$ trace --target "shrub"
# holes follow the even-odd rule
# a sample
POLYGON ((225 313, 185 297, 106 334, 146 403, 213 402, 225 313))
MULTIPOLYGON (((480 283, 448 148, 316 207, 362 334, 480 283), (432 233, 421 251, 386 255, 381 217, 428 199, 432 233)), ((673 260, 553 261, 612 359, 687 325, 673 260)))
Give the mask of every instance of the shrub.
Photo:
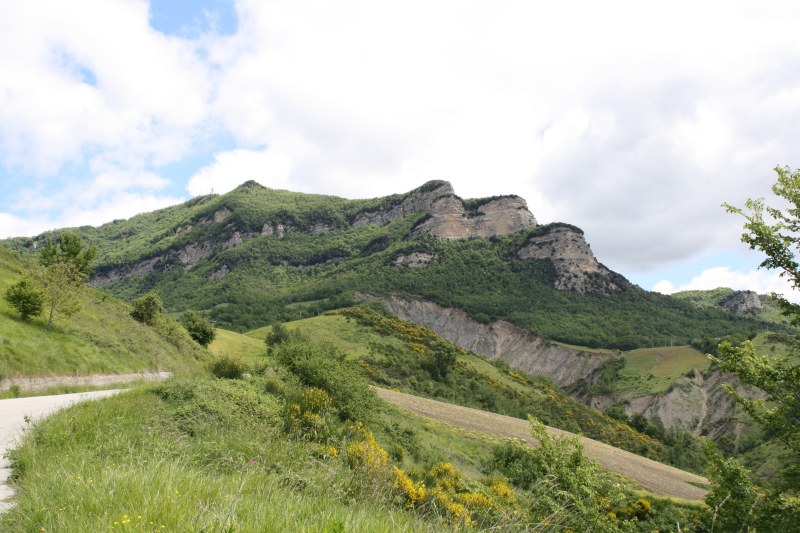
POLYGON ((156 293, 151 291, 139 298, 134 300, 132 304, 131 317, 140 322, 152 326, 155 324, 157 316, 163 312, 163 305, 160 299, 156 293))
POLYGON ((303 390, 298 397, 287 400, 283 415, 285 431, 290 434, 296 434, 308 440, 318 442, 325 442, 330 435, 329 414, 333 406, 332 398, 325 390, 314 387, 308 387, 303 390))
POLYGON ((367 421, 373 417, 378 404, 376 395, 370 388, 356 365, 346 360, 343 352, 332 346, 316 344, 306 340, 295 339, 279 345, 275 352, 275 359, 296 376, 304 386, 322 388, 330 394, 342 420, 367 421))
POLYGON ((192 338, 202 346, 206 347, 212 342, 216 335, 215 329, 213 325, 209 320, 193 310, 186 310, 179 321, 186 329, 192 338))
POLYGON ((220 356, 214 358, 207 363, 207 368, 212 374, 218 378, 227 379, 240 379, 247 370, 247 365, 243 362, 241 360, 225 356, 220 356))
POLYGON ((22 319, 27 320, 31 317, 39 315, 42 311, 44 303, 44 295, 30 281, 23 279, 8 288, 5 294, 4 298, 16 311, 20 313, 22 319))
POLYGON ((386 466, 388 459, 388 453, 379 445, 371 431, 365 427, 362 423, 357 422, 348 426, 346 430, 354 439, 346 446, 346 457, 348 465, 354 469, 364 470, 371 473, 376 473, 386 466))

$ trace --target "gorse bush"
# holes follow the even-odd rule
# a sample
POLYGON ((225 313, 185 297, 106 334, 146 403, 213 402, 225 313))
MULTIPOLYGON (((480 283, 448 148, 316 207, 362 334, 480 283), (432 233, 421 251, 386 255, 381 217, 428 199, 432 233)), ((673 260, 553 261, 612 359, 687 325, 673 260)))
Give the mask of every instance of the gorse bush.
POLYGON ((275 359, 297 377, 304 386, 321 388, 330 395, 341 419, 356 421, 367 421, 371 420, 378 405, 376 396, 370 389, 367 382, 354 363, 346 360, 344 353, 332 345, 318 344, 306 340, 294 339, 274 347, 273 354, 275 359))

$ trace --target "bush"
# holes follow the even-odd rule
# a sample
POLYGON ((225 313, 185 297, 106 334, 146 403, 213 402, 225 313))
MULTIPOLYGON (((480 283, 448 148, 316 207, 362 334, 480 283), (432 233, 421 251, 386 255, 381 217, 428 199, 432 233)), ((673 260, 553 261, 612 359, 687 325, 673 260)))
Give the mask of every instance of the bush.
POLYGON ((163 305, 160 299, 156 293, 151 291, 136 300, 132 303, 131 317, 140 322, 152 326, 154 325, 159 314, 163 313, 163 305))
POLYGON ((212 374, 218 378, 227 379, 240 379, 247 370, 247 365, 239 359, 232 358, 225 356, 216 357, 207 363, 207 368, 212 374))
POLYGON ((374 414, 377 406, 377 398, 358 369, 356 365, 346 360, 343 352, 333 346, 318 344, 305 340, 294 339, 279 345, 275 348, 275 359, 296 376, 302 384, 308 387, 318 387, 328 392, 332 398, 342 420, 350 420, 369 421, 374 414))
POLYGON ((42 311, 44 302, 44 296, 32 283, 27 280, 23 279, 8 288, 5 294, 4 298, 16 311, 20 313, 22 319, 27 321, 30 317, 39 315, 42 311))
POLYGON ((193 310, 186 310, 179 321, 186 329, 192 338, 202 346, 206 347, 212 342, 216 335, 215 329, 213 325, 209 320, 193 310))

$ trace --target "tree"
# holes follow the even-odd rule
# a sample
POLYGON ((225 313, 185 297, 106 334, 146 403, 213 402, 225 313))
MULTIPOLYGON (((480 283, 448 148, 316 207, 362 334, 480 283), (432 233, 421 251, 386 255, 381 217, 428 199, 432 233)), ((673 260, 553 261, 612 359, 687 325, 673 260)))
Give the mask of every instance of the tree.
POLYGON ((13 308, 19 312, 23 320, 28 320, 30 317, 39 315, 42 311, 44 303, 44 294, 36 287, 34 283, 26 279, 23 279, 18 282, 7 289, 4 298, 13 308))
POLYGON ((48 313, 47 328, 50 329, 56 313, 71 316, 80 310, 80 297, 85 290, 84 281, 84 276, 72 263, 54 263, 48 266, 32 266, 31 271, 32 278, 43 293, 48 313))
POLYGON ((57 243, 50 239, 45 244, 39 256, 40 263, 45 267, 49 267, 55 264, 69 264, 87 280, 90 276, 94 261, 97 256, 97 248, 93 245, 85 246, 79 234, 74 231, 64 231, 59 235, 57 243))
POLYGON ((135 300, 132 304, 131 317, 140 322, 151 326, 154 325, 159 314, 163 313, 163 305, 160 299, 156 293, 152 291, 135 300))
POLYGON ((195 311, 187 310, 183 314, 180 320, 181 324, 186 328, 192 338, 197 342, 203 346, 207 346, 212 342, 216 335, 216 331, 212 323, 206 318, 195 311))
MULTIPOLYGON (((758 356, 752 342, 746 341, 736 346, 729 342, 720 343, 718 357, 712 359, 723 369, 735 373, 744 385, 756 387, 767 393, 765 398, 749 399, 728 386, 728 390, 737 402, 769 434, 774 435, 784 444, 791 454, 790 466, 783 473, 787 488, 800 490, 800 366, 789 358, 758 356)), ((800 170, 791 171, 788 167, 776 167, 778 178, 772 190, 775 195, 789 203, 789 207, 781 209, 766 206, 763 198, 747 200, 743 209, 723 204, 729 212, 745 217, 743 240, 751 249, 762 251, 767 257, 759 266, 782 271, 780 275, 788 280, 792 288, 800 290, 800 261, 797 256, 800 246, 800 170)), ((793 324, 800 325, 800 305, 788 301, 784 296, 773 293, 784 314, 792 318, 793 324)))

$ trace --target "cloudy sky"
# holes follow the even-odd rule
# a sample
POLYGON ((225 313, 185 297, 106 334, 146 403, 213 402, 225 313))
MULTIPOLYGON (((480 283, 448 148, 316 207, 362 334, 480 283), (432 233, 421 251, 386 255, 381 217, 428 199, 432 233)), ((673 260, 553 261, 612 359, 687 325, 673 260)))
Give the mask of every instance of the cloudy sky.
POLYGON ((101 223, 180 202, 201 194, 224 192, 251 178, 269 187, 361 198, 407 191, 431 179, 448 179, 462 198, 515 193, 525 198, 539 222, 565 221, 582 227, 599 260, 647 289, 713 288, 717 286, 786 291, 773 274, 755 269, 761 258, 738 243, 742 222, 719 207, 723 201, 740 206, 747 197, 769 196, 776 165, 800 167, 800 5, 797 1, 545 1, 207 0, 188 2, 173 0, 0 1, 0 237, 36 234, 57 227, 101 223))

